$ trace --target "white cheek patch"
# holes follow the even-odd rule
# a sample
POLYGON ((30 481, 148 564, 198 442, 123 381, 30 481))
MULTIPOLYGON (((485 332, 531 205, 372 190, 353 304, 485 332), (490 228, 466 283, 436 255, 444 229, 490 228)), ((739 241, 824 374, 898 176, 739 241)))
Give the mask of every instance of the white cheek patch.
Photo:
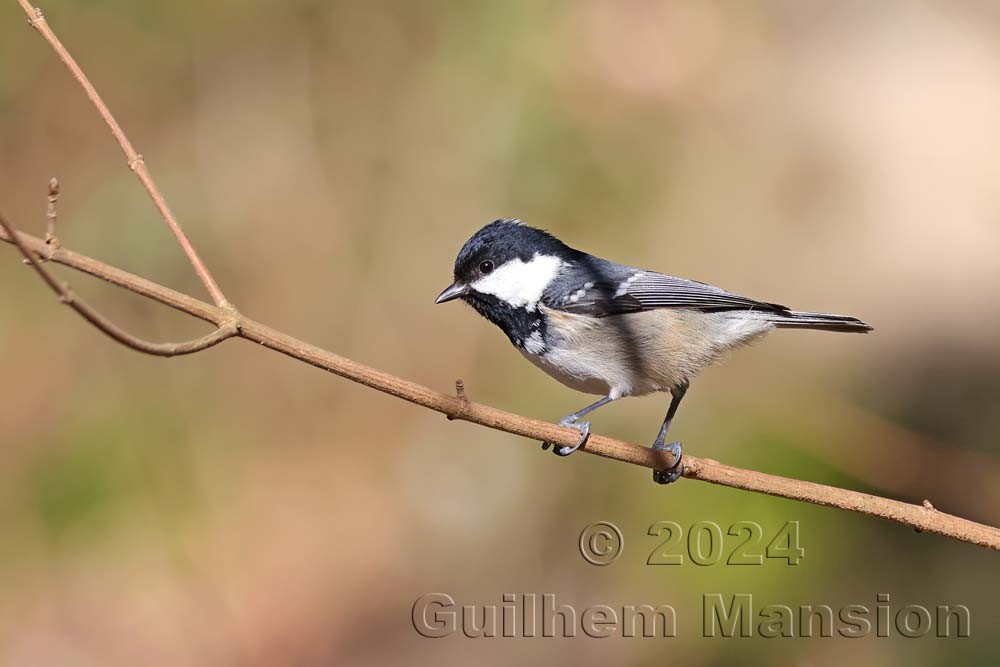
POLYGON ((523 307, 530 311, 534 311, 545 290, 558 274, 563 262, 555 256, 536 254, 530 261, 524 262, 519 258, 508 261, 488 275, 472 283, 471 288, 478 292, 494 296, 514 307, 523 307))

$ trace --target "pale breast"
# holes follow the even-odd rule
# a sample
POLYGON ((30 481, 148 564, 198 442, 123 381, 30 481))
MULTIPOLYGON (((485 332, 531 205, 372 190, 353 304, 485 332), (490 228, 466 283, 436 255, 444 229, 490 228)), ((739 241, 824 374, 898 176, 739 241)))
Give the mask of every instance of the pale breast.
POLYGON ((665 391, 688 382, 706 366, 714 362, 728 350, 757 338, 773 327, 769 322, 746 311, 712 313, 675 309, 663 309, 597 318, 539 307, 547 322, 545 346, 543 354, 521 350, 530 361, 563 384, 582 392, 616 397, 665 391))

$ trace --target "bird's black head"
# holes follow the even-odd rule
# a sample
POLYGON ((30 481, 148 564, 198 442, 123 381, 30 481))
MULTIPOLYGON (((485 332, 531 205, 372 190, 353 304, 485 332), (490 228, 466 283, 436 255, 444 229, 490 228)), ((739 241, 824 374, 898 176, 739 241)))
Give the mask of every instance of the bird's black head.
POLYGON ((538 297, 558 271, 576 252, 547 232, 526 225, 517 220, 501 219, 489 223, 474 234, 464 245, 457 256, 454 267, 454 283, 439 296, 435 303, 441 303, 457 298, 468 300, 479 295, 494 296, 516 307, 537 303, 538 297))
POLYGON ((457 256, 454 268, 454 282, 437 297, 436 304, 460 298, 470 304, 482 315, 502 328, 516 345, 522 345, 525 339, 540 327, 537 306, 544 291, 578 253, 545 231, 533 228, 514 220, 496 220, 483 227, 466 242, 457 256))
POLYGON ((526 225, 517 220, 504 219, 491 222, 482 228, 467 241, 457 256, 454 268, 455 279, 471 284, 481 277, 513 260, 519 260, 525 264, 531 261, 536 255, 560 257, 566 255, 569 250, 567 246, 547 232, 526 225))

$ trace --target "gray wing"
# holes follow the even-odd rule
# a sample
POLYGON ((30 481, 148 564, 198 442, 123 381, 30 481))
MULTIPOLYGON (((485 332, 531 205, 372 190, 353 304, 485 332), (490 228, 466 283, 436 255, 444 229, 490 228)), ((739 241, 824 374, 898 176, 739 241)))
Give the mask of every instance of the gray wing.
POLYGON ((555 309, 597 317, 662 308, 690 309, 708 312, 732 310, 749 310, 784 313, 789 311, 784 305, 758 301, 728 292, 720 288, 699 282, 613 264, 609 262, 598 261, 575 267, 572 275, 556 284, 546 295, 545 304, 555 309))

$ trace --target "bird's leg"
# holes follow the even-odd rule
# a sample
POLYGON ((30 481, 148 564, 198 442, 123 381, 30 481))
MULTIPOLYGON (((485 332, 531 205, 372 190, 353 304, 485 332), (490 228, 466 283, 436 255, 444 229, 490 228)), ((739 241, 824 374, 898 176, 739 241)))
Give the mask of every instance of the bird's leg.
POLYGON ((653 481, 659 484, 668 484, 677 480, 683 472, 683 466, 681 465, 682 449, 680 441, 665 444, 666 436, 680 403, 688 388, 687 382, 671 390, 672 399, 665 418, 657 437, 652 446, 653 450, 667 450, 673 455, 675 462, 671 467, 663 470, 653 470, 653 481))
MULTIPOLYGON (((560 425, 574 428, 580 431, 582 435, 578 443, 574 446, 561 446, 553 447, 553 451, 556 455, 563 456, 567 456, 575 451, 585 444, 589 437, 589 432, 590 422, 576 423, 580 418, 616 399, 607 396, 586 407, 579 410, 567 416, 560 420, 560 425)), ((548 449, 551 443, 542 442, 542 450, 548 449)))

